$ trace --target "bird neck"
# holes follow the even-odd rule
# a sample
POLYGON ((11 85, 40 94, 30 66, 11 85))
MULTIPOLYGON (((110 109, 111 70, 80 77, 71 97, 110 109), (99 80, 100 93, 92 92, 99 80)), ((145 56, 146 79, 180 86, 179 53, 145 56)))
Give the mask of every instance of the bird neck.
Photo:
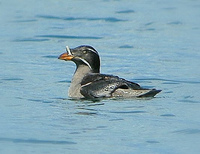
POLYGON ((78 66, 77 67, 77 68, 72 79, 71 84, 69 90, 69 96, 73 98, 83 98, 83 96, 80 92, 81 84, 81 82, 85 75, 89 73, 93 73, 93 72, 88 66, 84 65, 80 65, 78 66))

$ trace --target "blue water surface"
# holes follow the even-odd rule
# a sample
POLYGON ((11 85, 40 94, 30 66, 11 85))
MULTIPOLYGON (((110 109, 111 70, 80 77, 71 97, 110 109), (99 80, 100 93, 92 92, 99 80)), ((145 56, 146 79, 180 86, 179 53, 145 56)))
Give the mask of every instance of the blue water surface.
POLYGON ((43 153, 53 154, 58 153, 78 153, 100 153, 104 154, 145 153, 153 154, 168 153, 176 154, 199 153, 200 131, 200 59, 200 0, 170 0, 162 1, 156 0, 152 1, 144 0, 140 1, 134 0, 98 0, 94 1, 78 0, 71 1, 57 0, 25 0, 1 0, 0 5, 0 127, 0 153, 12 154, 43 153), (91 45, 98 51, 101 57, 101 72, 116 75, 138 83, 143 87, 150 88, 162 89, 162 92, 152 99, 106 99, 95 102, 84 100, 71 100, 67 95, 68 90, 75 66, 72 62, 64 62, 56 58, 65 51, 65 46, 75 47, 84 44, 91 45))

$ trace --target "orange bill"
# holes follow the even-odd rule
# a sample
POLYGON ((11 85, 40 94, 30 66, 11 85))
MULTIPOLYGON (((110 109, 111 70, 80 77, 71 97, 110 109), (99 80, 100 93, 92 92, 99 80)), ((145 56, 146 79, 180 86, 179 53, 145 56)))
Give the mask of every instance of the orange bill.
POLYGON ((69 53, 65 53, 61 54, 58 58, 58 59, 65 60, 70 60, 74 57, 73 56, 68 54, 69 53))

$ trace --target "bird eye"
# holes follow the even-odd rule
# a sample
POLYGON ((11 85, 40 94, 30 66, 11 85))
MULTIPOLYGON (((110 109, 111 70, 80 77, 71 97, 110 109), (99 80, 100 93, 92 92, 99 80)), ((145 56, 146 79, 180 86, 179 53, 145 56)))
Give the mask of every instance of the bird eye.
POLYGON ((86 54, 88 52, 85 50, 84 49, 83 54, 86 54))

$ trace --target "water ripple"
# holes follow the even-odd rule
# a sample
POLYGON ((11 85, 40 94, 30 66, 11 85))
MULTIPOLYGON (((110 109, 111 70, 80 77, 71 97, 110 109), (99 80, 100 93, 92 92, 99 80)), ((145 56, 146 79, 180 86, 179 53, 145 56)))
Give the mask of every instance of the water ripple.
POLYGON ((178 100, 179 102, 190 103, 200 103, 200 101, 196 101, 189 99, 181 99, 183 100, 178 100))
POLYGON ((22 39, 16 39, 12 41, 17 42, 36 42, 47 41, 50 39, 44 39, 30 38, 24 38, 22 39))
POLYGON ((128 48, 126 49, 135 48, 133 46, 129 45, 121 45, 123 46, 119 46, 119 48, 128 48))
POLYGON ((53 103, 53 101, 47 100, 34 99, 27 99, 27 100, 32 102, 36 102, 49 103, 53 103))
POLYGON ((114 112, 109 112, 112 113, 123 114, 136 113, 148 113, 145 111, 116 111, 114 112))
POLYGON ((166 81, 165 84, 168 83, 168 84, 177 83, 181 83, 196 84, 200 84, 200 81, 193 81, 179 80, 172 80, 168 79, 154 78, 145 78, 143 79, 133 79, 136 80, 140 81, 138 80, 144 81, 148 80, 157 81, 166 81))
POLYGON ((74 114, 81 115, 96 115, 98 113, 92 112, 77 112, 74 114))
POLYGON ((22 81, 24 79, 18 78, 4 78, 1 80, 8 81, 22 81))
POLYGON ((159 116, 166 117, 175 117, 175 115, 173 114, 163 114, 159 116))
POLYGON ((160 143, 160 142, 153 140, 149 140, 145 142, 148 142, 146 143, 155 144, 160 143))
POLYGON ((148 26, 154 24, 154 22, 149 22, 143 25, 148 26))
POLYGON ((34 19, 29 19, 25 20, 17 20, 14 22, 36 22, 38 20, 34 19))
POLYGON ((120 19, 113 17, 103 17, 99 18, 89 17, 61 17, 49 15, 38 15, 35 17, 46 19, 62 20, 66 20, 71 21, 79 20, 94 21, 100 21, 111 22, 115 22, 128 21, 126 20, 120 19))
POLYGON ((66 39, 102 39, 103 37, 88 36, 78 36, 64 35, 37 35, 36 37, 51 38, 66 39))
POLYGON ((54 55, 48 55, 47 56, 43 56, 41 57, 46 58, 53 59, 58 58, 57 54, 56 56, 54 55))
POLYGON ((121 10, 123 11, 118 11, 115 13, 124 14, 131 13, 135 13, 135 11, 133 10, 121 10))
POLYGON ((58 81, 58 83, 71 83, 71 81, 69 80, 61 80, 63 81, 58 81))
POLYGON ((63 141, 49 140, 45 140, 31 139, 24 139, 10 138, 0 138, 0 141, 12 142, 17 143, 24 143, 39 144, 55 144, 53 145, 58 144, 78 144, 75 142, 67 141, 63 141))
POLYGON ((173 25, 181 25, 183 23, 179 21, 172 21, 174 22, 170 22, 166 24, 173 25))
POLYGON ((194 129, 190 128, 188 129, 184 129, 175 131, 172 133, 176 133, 187 134, 200 134, 200 129, 194 129))

